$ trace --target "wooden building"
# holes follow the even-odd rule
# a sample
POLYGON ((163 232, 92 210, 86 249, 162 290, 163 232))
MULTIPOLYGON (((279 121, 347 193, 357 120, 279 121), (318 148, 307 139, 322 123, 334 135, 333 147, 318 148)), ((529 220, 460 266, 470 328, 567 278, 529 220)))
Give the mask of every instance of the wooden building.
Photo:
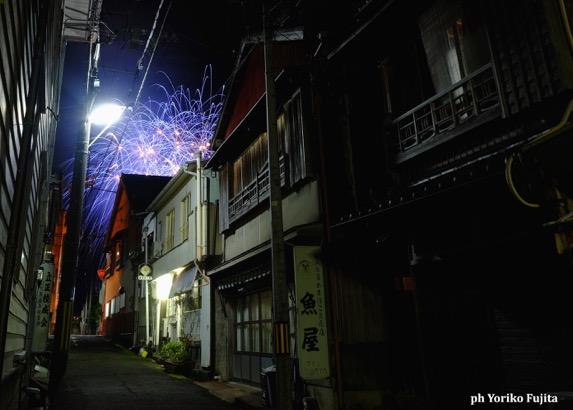
MULTIPOLYGON (((219 222, 223 251, 221 263, 208 269, 208 275, 214 289, 215 371, 225 380, 233 380, 259 385, 261 370, 272 364, 272 310, 269 194, 268 139, 266 131, 263 46, 255 41, 244 41, 226 97, 226 101, 214 140, 215 153, 206 166, 218 171, 220 185, 219 222)), ((317 173, 317 163, 313 162, 316 142, 309 110, 311 104, 306 54, 303 41, 287 40, 279 35, 273 46, 273 65, 277 94, 277 121, 279 137, 284 235, 290 298, 291 302, 290 341, 291 356, 297 361, 303 340, 296 330, 295 303, 304 296, 296 292, 294 255, 301 246, 312 246, 319 248, 322 234, 317 173)), ((325 403, 332 404, 332 387, 328 377, 317 377, 309 383, 325 397, 325 403)), ((321 333, 326 350, 328 346, 325 333, 321 333)), ((326 365, 329 371, 328 355, 326 365)))
POLYGON ((323 165, 320 177, 328 229, 325 258, 330 277, 334 340, 338 366, 337 389, 340 409, 359 403, 363 408, 414 409, 466 408, 474 392, 526 392, 567 390, 571 383, 571 374, 573 329, 567 317, 573 270, 570 260, 571 175, 570 166, 573 84, 571 6, 570 1, 360 1, 339 5, 314 3, 308 10, 311 25, 305 34, 313 51, 314 116, 318 119, 323 165))

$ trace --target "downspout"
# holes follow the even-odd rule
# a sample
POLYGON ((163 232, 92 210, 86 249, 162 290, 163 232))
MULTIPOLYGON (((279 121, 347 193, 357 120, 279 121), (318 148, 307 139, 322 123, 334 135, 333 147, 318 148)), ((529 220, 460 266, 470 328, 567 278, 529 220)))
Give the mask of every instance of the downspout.
MULTIPOLYGON (((196 165, 196 201, 197 205, 196 222, 196 260, 199 261, 201 260, 203 255, 202 248, 202 233, 203 235, 202 226, 203 221, 202 214, 202 191, 201 158, 201 154, 197 152, 196 165)), ((196 263, 199 270, 199 265, 196 263)))

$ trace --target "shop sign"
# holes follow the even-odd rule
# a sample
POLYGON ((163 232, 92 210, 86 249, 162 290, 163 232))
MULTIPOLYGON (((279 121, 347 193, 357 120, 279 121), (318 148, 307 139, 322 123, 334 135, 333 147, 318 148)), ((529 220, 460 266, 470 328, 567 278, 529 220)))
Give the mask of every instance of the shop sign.
POLYGON ((300 376, 304 379, 324 379, 330 376, 326 311, 324 278, 322 264, 316 257, 321 247, 316 246, 295 246, 294 251, 294 263, 296 288, 297 350, 299 361, 300 376))
POLYGON ((47 340, 50 321, 50 306, 53 277, 54 273, 53 272, 54 265, 50 262, 44 262, 41 266, 38 272, 38 276, 39 286, 37 290, 37 295, 35 315, 35 324, 32 348, 33 351, 45 351, 47 340))

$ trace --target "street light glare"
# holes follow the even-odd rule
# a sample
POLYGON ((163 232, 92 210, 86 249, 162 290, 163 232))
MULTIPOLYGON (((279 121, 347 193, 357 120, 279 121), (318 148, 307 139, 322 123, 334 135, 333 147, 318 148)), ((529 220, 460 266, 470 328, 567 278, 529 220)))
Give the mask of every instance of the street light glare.
POLYGON ((156 298, 159 300, 168 300, 173 280, 173 276, 170 272, 159 277, 154 280, 156 285, 156 298))
POLYGON ((98 125, 109 125, 114 123, 119 120, 126 107, 118 104, 110 103, 108 104, 104 104, 97 107, 92 111, 89 117, 89 121, 93 124, 98 125))

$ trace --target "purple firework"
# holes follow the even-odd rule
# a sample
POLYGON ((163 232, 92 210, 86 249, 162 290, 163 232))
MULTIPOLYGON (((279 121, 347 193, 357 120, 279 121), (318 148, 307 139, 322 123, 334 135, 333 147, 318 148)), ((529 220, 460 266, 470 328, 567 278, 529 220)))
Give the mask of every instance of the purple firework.
MULTIPOLYGON (((163 100, 150 100, 145 104, 141 104, 126 112, 121 120, 98 138, 91 141, 90 146, 85 198, 83 244, 89 244, 89 252, 94 256, 102 247, 109 222, 119 179, 122 173, 147 175, 168 176, 174 175, 184 163, 196 159, 198 154, 203 159, 212 156, 211 141, 222 106, 223 91, 213 93, 211 81, 206 70, 201 87, 194 92, 182 87, 155 85, 161 89, 163 100)), ((71 171, 68 178, 71 180, 71 171)))

